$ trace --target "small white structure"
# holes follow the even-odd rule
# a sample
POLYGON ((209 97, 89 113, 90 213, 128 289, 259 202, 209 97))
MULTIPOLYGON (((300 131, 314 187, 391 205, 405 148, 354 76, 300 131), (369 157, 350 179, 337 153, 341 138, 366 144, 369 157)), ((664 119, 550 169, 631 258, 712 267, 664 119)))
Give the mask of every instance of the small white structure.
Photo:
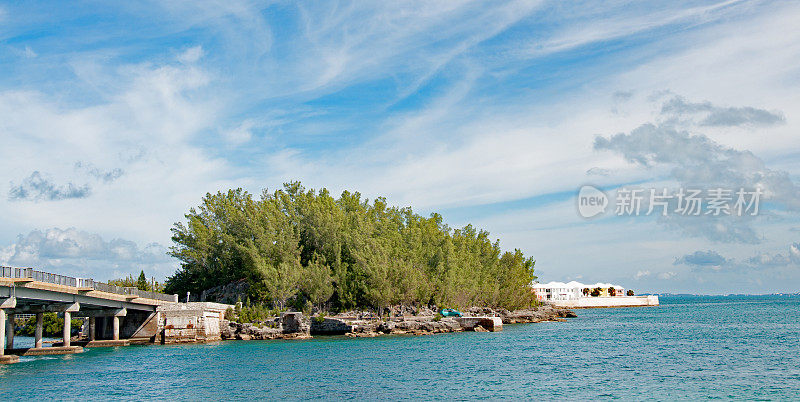
POLYGON ((194 342, 220 340, 220 323, 224 318, 224 314, 232 305, 209 302, 190 302, 158 306, 157 311, 159 315, 158 332, 162 338, 155 340, 165 343, 194 342))
POLYGON ((547 283, 534 283, 532 287, 538 301, 556 301, 575 300, 587 297, 591 297, 591 292, 599 288, 599 296, 607 297, 612 296, 618 297, 625 296, 625 289, 620 286, 607 283, 584 284, 579 282, 573 281, 566 283, 556 281, 547 283))

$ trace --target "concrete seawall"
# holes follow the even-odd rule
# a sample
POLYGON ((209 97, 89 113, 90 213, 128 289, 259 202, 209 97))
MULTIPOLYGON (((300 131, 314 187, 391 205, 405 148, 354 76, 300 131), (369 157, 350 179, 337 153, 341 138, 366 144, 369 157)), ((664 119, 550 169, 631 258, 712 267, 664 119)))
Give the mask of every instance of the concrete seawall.
POLYGON ((601 308, 624 307, 636 307, 659 306, 659 300, 657 295, 649 295, 645 296, 622 296, 600 297, 587 297, 571 300, 562 300, 547 302, 555 307, 572 308, 601 308))

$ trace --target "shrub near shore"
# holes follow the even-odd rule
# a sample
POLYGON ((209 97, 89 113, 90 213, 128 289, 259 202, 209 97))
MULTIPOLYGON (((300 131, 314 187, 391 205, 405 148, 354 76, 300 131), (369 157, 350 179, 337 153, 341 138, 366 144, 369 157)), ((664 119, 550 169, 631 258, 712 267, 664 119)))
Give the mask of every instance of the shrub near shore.
MULTIPOLYGON (((64 321, 64 317, 58 317, 56 313, 49 312, 43 314, 43 336, 52 337, 59 337, 63 335, 64 321)), ((26 336, 34 336, 36 325, 36 317, 34 316, 25 320, 20 330, 20 334, 26 336)), ((71 319, 70 323, 72 332, 74 334, 79 332, 83 323, 83 319, 71 319)))
POLYGON ((165 292, 183 294, 188 291, 198 295, 204 290, 244 279, 249 283, 247 298, 253 302, 281 309, 292 306, 299 309, 336 310, 367 308, 381 311, 391 305, 434 305, 460 307, 476 305, 512 309, 528 307, 536 303, 529 284, 535 279, 533 258, 525 257, 520 250, 502 252, 499 241, 490 241, 489 233, 469 225, 460 229, 450 229, 436 212, 426 219, 409 209, 389 206, 384 198, 362 200, 360 194, 345 191, 337 200, 326 190, 307 190, 295 181, 272 193, 264 191, 258 199, 240 189, 205 195, 199 208, 193 208, 185 216, 187 221, 176 223, 172 231, 174 244, 170 253, 182 262, 181 268, 167 280, 165 292))

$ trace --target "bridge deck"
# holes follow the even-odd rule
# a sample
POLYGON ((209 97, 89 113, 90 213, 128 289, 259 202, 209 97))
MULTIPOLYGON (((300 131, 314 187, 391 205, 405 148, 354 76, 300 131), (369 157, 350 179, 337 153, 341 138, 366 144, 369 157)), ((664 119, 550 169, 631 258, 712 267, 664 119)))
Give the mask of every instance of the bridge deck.
POLYGON ((0 280, 8 286, 9 279, 14 285, 18 284, 22 285, 33 282, 38 282, 41 286, 53 285, 57 286, 50 289, 42 289, 57 291, 64 293, 89 292, 100 292, 118 295, 122 295, 130 299, 137 298, 157 300, 165 302, 177 302, 177 295, 171 295, 155 292, 141 290, 134 287, 120 287, 96 281, 90 278, 78 278, 44 272, 29 268, 8 267, 0 266, 0 280))
POLYGON ((11 297, 61 303, 76 302, 103 307, 130 308, 138 309, 144 306, 158 306, 177 302, 176 297, 169 301, 154 299, 147 297, 141 297, 135 294, 126 294, 114 293, 86 288, 82 288, 37 281, 32 281, 25 278, 8 278, 0 277, 0 298, 11 297))

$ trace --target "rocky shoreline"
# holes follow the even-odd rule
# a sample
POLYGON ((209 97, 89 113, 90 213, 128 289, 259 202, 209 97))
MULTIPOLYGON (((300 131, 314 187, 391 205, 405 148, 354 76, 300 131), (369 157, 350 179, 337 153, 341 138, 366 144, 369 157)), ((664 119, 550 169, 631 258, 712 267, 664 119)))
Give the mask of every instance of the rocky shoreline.
POLYGON ((358 312, 346 312, 331 316, 308 317, 298 312, 283 313, 280 317, 261 323, 241 323, 224 320, 220 321, 220 337, 225 340, 308 339, 315 335, 344 335, 350 337, 374 337, 384 335, 429 335, 439 333, 470 331, 485 332, 500 330, 502 326, 497 324, 533 323, 551 321, 563 321, 567 318, 577 317, 575 313, 568 309, 546 305, 529 309, 512 311, 497 309, 474 307, 464 311, 465 318, 440 317, 431 309, 400 308, 390 311, 391 318, 379 318, 370 313, 358 312))

